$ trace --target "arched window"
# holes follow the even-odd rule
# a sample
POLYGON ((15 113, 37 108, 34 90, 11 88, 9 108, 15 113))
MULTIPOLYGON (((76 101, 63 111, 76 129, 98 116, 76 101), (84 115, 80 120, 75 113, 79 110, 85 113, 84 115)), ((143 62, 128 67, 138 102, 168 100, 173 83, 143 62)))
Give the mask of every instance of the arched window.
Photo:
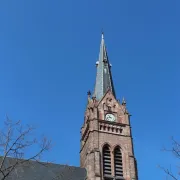
POLYGON ((122 154, 119 146, 115 148, 114 151, 114 164, 115 176, 118 177, 123 177, 123 167, 122 158, 122 154))
POLYGON ((111 174, 111 158, 110 149, 108 145, 105 145, 103 148, 103 172, 104 176, 110 176, 111 174))

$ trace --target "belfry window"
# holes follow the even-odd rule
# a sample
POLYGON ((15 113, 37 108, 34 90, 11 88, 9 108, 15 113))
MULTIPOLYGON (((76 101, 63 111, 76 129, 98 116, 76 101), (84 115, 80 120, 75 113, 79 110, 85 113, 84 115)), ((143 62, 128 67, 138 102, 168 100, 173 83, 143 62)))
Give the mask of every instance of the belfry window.
POLYGON ((115 177, 123 177, 123 167, 122 158, 122 154, 120 148, 121 147, 116 147, 114 151, 114 163, 115 177))
POLYGON ((111 176, 111 156, 110 149, 108 145, 105 145, 103 149, 103 172, 104 176, 111 176))

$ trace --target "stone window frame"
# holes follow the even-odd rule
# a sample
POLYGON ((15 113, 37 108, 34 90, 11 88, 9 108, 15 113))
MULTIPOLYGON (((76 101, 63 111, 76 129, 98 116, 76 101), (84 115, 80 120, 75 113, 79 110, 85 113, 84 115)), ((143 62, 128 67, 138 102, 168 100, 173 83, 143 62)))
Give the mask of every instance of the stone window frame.
POLYGON ((123 178, 124 176, 124 166, 123 157, 123 153, 122 149, 120 145, 116 145, 113 149, 113 167, 114 173, 114 177, 116 177, 116 179, 123 178), (115 172, 116 174, 115 169, 115 150, 118 148, 121 154, 122 161, 121 159, 122 167, 122 172, 123 176, 116 176, 115 172))
POLYGON ((101 155, 101 160, 102 174, 103 180, 114 180, 114 178, 118 180, 125 180, 124 177, 124 172, 125 174, 124 167, 125 166, 124 159, 124 155, 123 150, 120 145, 117 145, 116 143, 116 145, 112 147, 109 143, 104 143, 102 146, 101 153, 102 157, 101 155), (115 169, 114 158, 114 152, 117 147, 119 147, 121 152, 122 158, 122 163, 123 177, 115 176, 115 171, 114 167, 115 169), (109 176, 104 176, 104 171, 103 156, 103 150, 105 146, 108 146, 110 151, 111 163, 111 175, 109 176))

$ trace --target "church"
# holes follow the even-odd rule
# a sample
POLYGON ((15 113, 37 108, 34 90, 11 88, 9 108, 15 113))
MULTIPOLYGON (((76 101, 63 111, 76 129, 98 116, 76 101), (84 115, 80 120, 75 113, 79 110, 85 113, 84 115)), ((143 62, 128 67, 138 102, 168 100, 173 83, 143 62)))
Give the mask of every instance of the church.
MULTIPOLYGON (((126 107, 126 102, 123 98, 121 102, 116 98, 115 88, 113 82, 111 70, 111 65, 109 61, 103 33, 102 35, 100 47, 99 58, 96 64, 97 71, 94 90, 92 94, 88 91, 88 101, 84 117, 84 123, 82 120, 81 135, 80 160, 80 167, 64 166, 65 165, 52 164, 45 166, 36 162, 28 163, 24 166, 19 167, 11 173, 12 174, 5 179, 10 180, 80 180, 138 180, 138 176, 136 159, 134 153, 132 133, 131 132, 130 115, 126 107)), ((7 164, 12 164, 15 159, 7 159, 7 164)))
POLYGON ((96 63, 97 70, 95 88, 94 92, 91 98, 91 94, 92 93, 88 92, 88 104, 86 109, 84 123, 81 129, 81 147, 80 154, 81 166, 87 170, 87 180, 138 180, 137 168, 136 160, 134 154, 130 121, 130 115, 127 110, 124 98, 121 103, 116 99, 115 88, 113 82, 111 71, 111 65, 109 61, 107 51, 105 45, 104 35, 102 33, 102 37, 100 46, 99 59, 96 63))

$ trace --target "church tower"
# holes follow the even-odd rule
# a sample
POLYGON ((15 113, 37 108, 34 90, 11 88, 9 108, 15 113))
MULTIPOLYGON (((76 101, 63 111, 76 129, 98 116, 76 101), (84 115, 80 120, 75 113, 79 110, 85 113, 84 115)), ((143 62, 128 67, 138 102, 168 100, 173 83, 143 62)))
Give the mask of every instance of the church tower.
POLYGON ((81 167, 86 168, 87 172, 87 180, 138 180, 136 160, 134 154, 132 138, 130 122, 130 115, 127 110, 125 101, 123 98, 122 102, 116 99, 116 96, 111 73, 111 65, 109 61, 105 45, 103 33, 102 36, 100 48, 99 59, 96 63, 97 71, 94 93, 88 92, 88 102, 85 113, 84 123, 81 129, 81 148, 80 152, 81 162, 81 167))

